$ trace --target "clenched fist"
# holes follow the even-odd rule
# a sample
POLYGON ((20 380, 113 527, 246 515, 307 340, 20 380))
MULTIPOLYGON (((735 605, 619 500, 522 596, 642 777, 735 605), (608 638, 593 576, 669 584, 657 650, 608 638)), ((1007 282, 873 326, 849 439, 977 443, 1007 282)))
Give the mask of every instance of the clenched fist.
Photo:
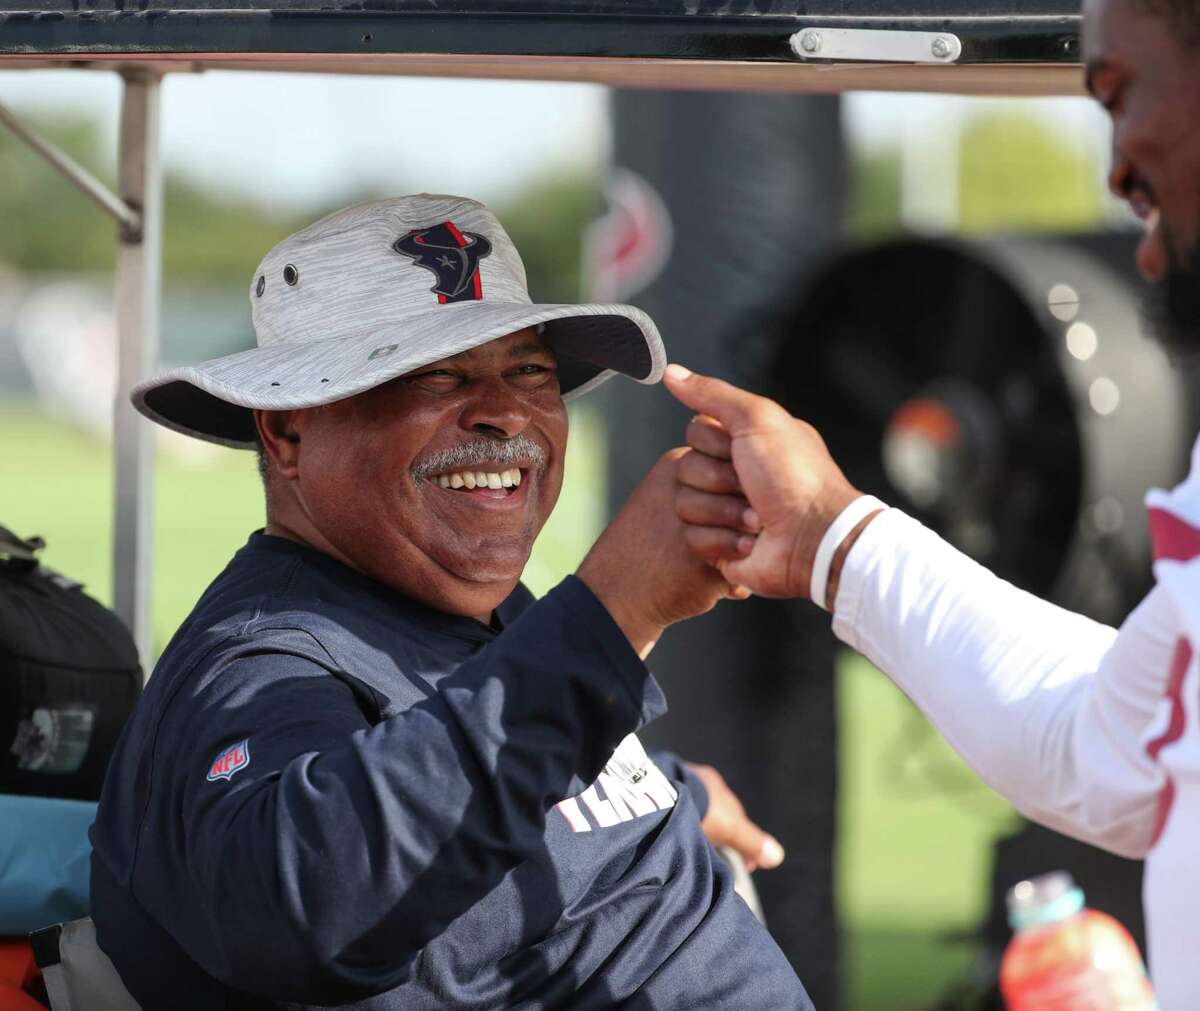
POLYGON ((664 380, 673 396, 700 414, 688 425, 687 442, 693 452, 680 459, 676 509, 688 526, 687 541, 698 556, 715 565, 730 584, 770 597, 808 597, 816 550, 825 531, 846 506, 861 496, 834 462, 818 432, 767 398, 756 396, 720 380, 695 374, 677 365, 669 365, 664 380))
POLYGON ((723 597, 746 597, 746 591, 733 589, 717 570, 697 557, 688 547, 684 524, 675 512, 675 498, 681 459, 691 454, 682 447, 670 451, 659 460, 594 545, 576 572, 601 601, 643 659, 668 625, 710 610, 723 597))

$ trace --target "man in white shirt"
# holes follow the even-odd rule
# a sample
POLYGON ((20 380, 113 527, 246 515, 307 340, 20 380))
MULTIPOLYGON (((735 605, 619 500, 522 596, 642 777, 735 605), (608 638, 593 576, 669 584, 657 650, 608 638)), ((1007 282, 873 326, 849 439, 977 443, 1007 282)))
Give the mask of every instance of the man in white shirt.
MULTIPOLYGON (((1118 631, 1046 603, 998 579, 900 511, 863 495, 846 480, 815 431, 774 403, 672 365, 665 379, 673 394, 700 414, 687 429, 691 454, 680 463, 677 505, 694 551, 720 568, 727 580, 763 595, 809 597, 832 612, 834 633, 877 664, 917 703, 981 776, 1032 819, 1120 854, 1146 858, 1145 895, 1151 973, 1164 1011, 1200 1007, 1200 550, 1200 441, 1194 451, 1192 475, 1173 491, 1147 494, 1157 585, 1118 631)), ((1159 287, 1162 337, 1179 350, 1200 350, 1200 5, 1194 0, 1086 0, 1083 18, 1088 90, 1110 113, 1114 130, 1110 185, 1147 224, 1137 255, 1138 268, 1159 287)))

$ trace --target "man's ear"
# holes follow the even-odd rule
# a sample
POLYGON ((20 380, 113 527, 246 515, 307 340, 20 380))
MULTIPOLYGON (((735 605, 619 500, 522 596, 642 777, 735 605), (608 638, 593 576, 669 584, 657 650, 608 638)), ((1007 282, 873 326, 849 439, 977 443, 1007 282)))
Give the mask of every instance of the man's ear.
POLYGON ((295 426, 295 411, 274 411, 254 409, 253 413, 260 440, 267 456, 272 463, 274 469, 284 480, 294 480, 298 473, 300 446, 300 437, 295 426))

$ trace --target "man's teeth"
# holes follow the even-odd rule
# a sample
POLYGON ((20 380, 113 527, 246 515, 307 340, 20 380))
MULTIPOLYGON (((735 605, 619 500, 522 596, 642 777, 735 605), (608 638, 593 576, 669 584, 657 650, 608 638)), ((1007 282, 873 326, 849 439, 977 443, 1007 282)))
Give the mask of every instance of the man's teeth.
POLYGON ((472 472, 468 471, 439 475, 434 479, 440 488, 467 489, 481 488, 498 489, 520 486, 522 478, 518 467, 500 472, 472 472))

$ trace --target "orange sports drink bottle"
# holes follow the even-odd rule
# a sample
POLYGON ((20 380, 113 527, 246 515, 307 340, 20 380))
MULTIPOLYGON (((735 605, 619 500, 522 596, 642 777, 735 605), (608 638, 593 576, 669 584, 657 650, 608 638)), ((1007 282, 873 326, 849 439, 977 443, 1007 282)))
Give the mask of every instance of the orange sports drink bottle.
POLYGON ((1157 1006, 1138 948, 1126 929, 1108 914, 1085 908, 1083 892, 1066 872, 1056 872, 1018 883, 1008 893, 1009 919, 1015 933, 1005 952, 1000 969, 1000 986, 1008 1011, 1155 1011, 1157 1006))

